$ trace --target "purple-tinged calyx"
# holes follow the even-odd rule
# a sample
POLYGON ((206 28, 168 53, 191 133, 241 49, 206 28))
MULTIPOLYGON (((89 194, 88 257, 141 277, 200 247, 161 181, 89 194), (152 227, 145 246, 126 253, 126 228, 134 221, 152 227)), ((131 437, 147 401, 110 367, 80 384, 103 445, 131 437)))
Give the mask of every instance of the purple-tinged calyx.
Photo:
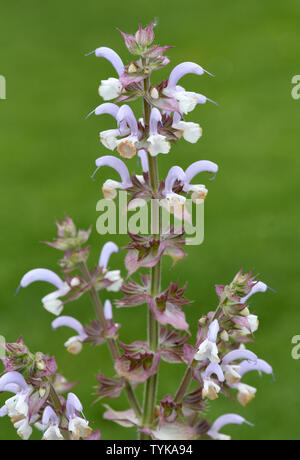
POLYGON ((47 282, 57 287, 57 290, 53 292, 42 298, 42 303, 45 309, 50 312, 58 316, 61 312, 63 308, 63 303, 58 297, 65 296, 71 289, 67 282, 62 281, 60 277, 57 274, 50 270, 42 268, 31 270, 25 274, 22 278, 19 286, 24 288, 28 286, 32 283, 38 281, 42 281, 47 282))
POLYGON ((97 168, 93 174, 92 179, 101 167, 106 166, 113 168, 121 177, 121 182, 114 181, 109 179, 103 185, 102 190, 105 198, 110 199, 114 199, 116 196, 116 189, 125 189, 131 187, 132 185, 129 172, 127 167, 123 161, 113 156, 107 155, 109 156, 104 156, 97 159, 95 163, 96 163, 97 168))
POLYGON ((160 111, 156 108, 152 108, 150 116, 149 136, 147 140, 149 144, 148 150, 151 156, 156 156, 160 153, 167 154, 170 150, 170 144, 166 137, 158 133, 158 127, 161 122, 162 118, 160 111))
POLYGON ((61 316, 53 321, 51 325, 54 330, 60 327, 68 327, 76 331, 78 335, 69 338, 65 344, 68 352, 75 355, 79 353, 82 349, 82 342, 87 338, 87 334, 85 332, 84 328, 80 322, 76 319, 70 316, 61 316))
POLYGON ((215 421, 210 429, 207 433, 212 439, 217 440, 230 440, 231 438, 230 436, 220 433, 220 430, 225 426, 229 424, 240 424, 238 425, 245 423, 251 426, 253 426, 252 424, 248 422, 242 417, 238 415, 234 414, 227 414, 220 417, 215 421))
POLYGON ((104 244, 104 245, 101 252, 98 264, 98 266, 103 268, 106 269, 110 258, 113 253, 117 253, 119 251, 119 247, 114 243, 112 242, 108 242, 104 244))

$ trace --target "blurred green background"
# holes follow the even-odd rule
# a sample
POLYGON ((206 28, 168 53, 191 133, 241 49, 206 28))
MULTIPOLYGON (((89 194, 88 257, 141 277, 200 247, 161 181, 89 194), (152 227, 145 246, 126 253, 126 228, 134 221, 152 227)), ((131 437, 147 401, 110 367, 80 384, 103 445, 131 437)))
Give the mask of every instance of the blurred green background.
MULTIPOLYGON (((246 409, 223 397, 213 403, 207 417, 211 420, 227 411, 239 413, 255 424, 254 428, 233 426, 225 430, 235 439, 299 439, 299 385, 300 363, 291 358, 291 338, 300 333, 298 290, 299 280, 299 160, 299 120, 300 102, 291 98, 291 78, 299 73, 299 32, 300 4, 296 1, 194 1, 110 2, 69 0, 45 2, 34 0, 15 3, 2 0, 1 5, 0 34, 1 42, 1 73, 7 80, 7 100, 0 100, 1 134, 1 299, 0 333, 13 342, 22 333, 26 344, 33 350, 56 355, 60 371, 70 380, 81 380, 75 391, 83 401, 87 418, 101 429, 103 439, 134 439, 136 433, 100 419, 104 410, 101 404, 92 406, 92 390, 98 370, 112 377, 113 372, 106 348, 93 349, 87 346, 77 358, 66 353, 62 343, 70 336, 67 329, 51 332, 50 322, 54 318, 42 308, 40 298, 49 292, 49 286, 37 283, 13 297, 20 278, 27 270, 37 267, 57 268, 58 252, 40 243, 55 236, 54 217, 61 219, 67 212, 83 229, 93 224, 91 265, 96 262, 102 245, 108 239, 95 233, 96 203, 101 197, 101 182, 112 175, 107 169, 93 183, 90 178, 95 158, 106 153, 98 140, 98 131, 114 127, 110 117, 84 119, 85 115, 101 102, 97 90, 100 80, 116 75, 109 62, 83 55, 99 46, 113 47, 126 61, 130 57, 116 28, 134 33, 140 20, 145 25, 157 17, 156 42, 176 46, 168 53, 172 63, 153 77, 156 82, 168 76, 172 66, 187 60, 196 62, 215 74, 217 78, 188 76, 181 83, 190 90, 200 92, 219 102, 219 107, 209 104, 199 106, 187 119, 201 123, 204 137, 195 145, 181 142, 168 155, 159 157, 162 176, 175 163, 184 167, 199 159, 208 159, 219 163, 220 171, 214 183, 202 178, 210 187, 205 209, 205 243, 200 247, 188 247, 189 257, 172 270, 166 260, 163 279, 164 287, 171 281, 188 282, 187 296, 195 302, 185 310, 194 333, 198 317, 216 306, 215 284, 229 283, 238 269, 252 270, 278 292, 256 295, 252 301, 252 310, 260 317, 260 328, 251 349, 273 365, 276 377, 275 383, 269 377, 247 376, 247 382, 258 387, 257 398, 246 409)), ((120 334, 122 341, 146 338, 146 308, 115 311, 115 319, 123 324, 120 334)), ((159 394, 174 393, 184 371, 184 367, 162 365, 159 394)), ((65 311, 86 323, 94 317, 88 296, 67 307, 65 311)), ((0 439, 16 439, 15 431, 6 417, 0 420, 0 439)), ((125 253, 113 256, 111 268, 120 267, 125 253)), ((126 409, 126 400, 122 398, 110 403, 114 408, 126 409)), ((126 244, 126 237, 121 237, 119 244, 126 244)), ((132 171, 137 161, 131 160, 132 171)))

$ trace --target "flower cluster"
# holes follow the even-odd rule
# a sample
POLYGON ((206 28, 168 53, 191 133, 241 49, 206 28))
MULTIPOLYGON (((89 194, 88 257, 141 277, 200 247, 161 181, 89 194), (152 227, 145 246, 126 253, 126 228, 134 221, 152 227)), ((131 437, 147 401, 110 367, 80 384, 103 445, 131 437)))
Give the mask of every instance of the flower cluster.
MULTIPOLYGON (((188 343, 191 337, 185 309, 191 302, 186 296, 187 286, 175 282, 163 287, 162 262, 165 255, 171 257, 174 265, 185 258, 185 228, 178 234, 173 227, 163 228, 159 211, 153 219, 152 235, 129 234, 130 241, 126 247, 125 264, 127 279, 124 283, 120 270, 109 269, 110 256, 119 250, 115 243, 109 242, 103 246, 97 266, 90 270, 88 264, 90 248, 87 244, 91 230, 78 230, 69 216, 61 223, 57 222, 58 234, 54 241, 45 243, 64 253, 59 263, 63 277, 46 268, 37 268, 29 271, 21 279, 19 288, 24 288, 37 281, 44 281, 54 286, 55 290, 41 299, 44 308, 57 317, 51 323, 53 330, 65 326, 75 331, 64 344, 69 353, 76 355, 81 352, 86 343, 97 346, 107 343, 112 358, 115 374, 112 379, 99 372, 95 392, 98 402, 105 398, 117 399, 124 391, 131 406, 127 410, 117 411, 105 404, 104 420, 116 422, 124 427, 136 427, 139 439, 176 440, 208 439, 225 440, 231 437, 220 432, 225 425, 249 423, 238 414, 225 414, 211 424, 206 418, 209 400, 215 400, 221 395, 235 399, 244 407, 255 397, 257 389, 244 382, 244 376, 251 371, 273 375, 272 367, 248 348, 259 325, 258 319, 248 304, 254 293, 267 291, 268 286, 250 273, 244 274, 240 271, 228 286, 216 285, 218 300, 216 309, 199 318, 197 336, 193 344, 188 343), (126 343, 119 340, 120 324, 114 322, 113 305, 118 309, 146 305, 148 310, 148 337, 126 343), (174 396, 168 393, 158 402, 157 397, 158 374, 161 362, 185 365, 186 372, 174 396), (95 311, 96 319, 84 326, 73 316, 61 315, 66 305, 87 293, 90 297, 95 311), (120 291, 124 296, 113 303, 106 299, 102 302, 99 293, 104 290, 115 293, 120 291), (135 390, 138 385, 145 385, 143 405, 137 398, 135 390), (132 277, 141 269, 150 271, 137 278, 132 277)), ((172 47, 154 44, 154 22, 143 29, 141 25, 134 35, 121 32, 128 50, 135 56, 135 60, 125 65, 117 53, 110 48, 100 47, 90 54, 107 59, 118 75, 101 81, 98 94, 105 102, 97 106, 89 115, 110 115, 115 120, 112 129, 100 132, 100 143, 112 153, 96 158, 96 172, 105 167, 111 167, 120 177, 119 181, 109 179, 102 183, 102 191, 105 199, 114 200, 121 189, 129 194, 128 209, 134 208, 137 199, 144 204, 151 200, 178 218, 190 219, 185 202, 189 196, 196 205, 204 201, 208 192, 205 185, 192 182, 201 173, 209 173, 214 178, 218 171, 218 165, 212 161, 199 159, 185 169, 173 164, 165 178, 159 178, 158 159, 160 154, 168 154, 172 146, 182 139, 191 143, 197 143, 203 134, 199 124, 185 120, 185 116, 198 106, 212 100, 195 92, 188 91, 177 83, 187 74, 212 75, 196 63, 184 62, 174 67, 167 80, 152 86, 150 79, 153 72, 169 64, 169 59, 164 53, 172 47), (143 105, 143 114, 136 117, 128 102, 141 98, 143 105), (130 160, 136 156, 140 159, 141 169, 137 174, 130 173, 130 160)), ((73 385, 57 374, 55 360, 40 353, 31 353, 20 338, 16 343, 6 345, 5 373, 0 379, 0 391, 14 393, 0 410, 0 417, 8 414, 22 439, 29 439, 33 425, 43 430, 43 439, 51 440, 74 439, 99 439, 99 433, 92 431, 82 413, 82 406, 75 394, 70 392, 73 385)))
POLYGON ((5 345, 7 357, 2 359, 5 366, 5 372, 0 379, 0 392, 14 394, 5 401, 4 406, 0 410, 0 417, 8 416, 16 429, 18 436, 25 440, 29 439, 33 431, 33 427, 43 432, 42 440, 60 440, 99 439, 100 433, 92 430, 82 413, 83 409, 80 401, 76 395, 69 391, 76 383, 68 383, 64 377, 57 373, 57 368, 54 358, 50 358, 42 353, 31 353, 21 338, 15 343, 10 343, 5 345))

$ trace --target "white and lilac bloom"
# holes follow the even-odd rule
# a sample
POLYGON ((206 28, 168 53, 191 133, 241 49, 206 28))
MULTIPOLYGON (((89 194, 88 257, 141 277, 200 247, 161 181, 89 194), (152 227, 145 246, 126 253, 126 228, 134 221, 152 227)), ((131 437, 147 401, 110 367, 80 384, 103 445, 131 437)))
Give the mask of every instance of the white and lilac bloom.
POLYGON ((158 126, 161 122, 162 118, 160 111, 156 108, 152 108, 150 116, 149 136, 147 140, 149 144, 148 150, 151 156, 157 156, 159 153, 166 154, 170 151, 170 144, 166 137, 158 133, 158 126))
POLYGON ((43 435, 42 440, 64 440, 59 428, 59 420, 56 414, 50 406, 47 406, 44 410, 42 418, 42 423, 43 429, 47 428, 43 435))
POLYGON ((181 116, 182 115, 177 112, 175 112, 173 118, 172 128, 174 128, 178 133, 178 137, 183 136, 183 138, 187 141, 191 143, 195 143, 199 140, 202 135, 202 129, 199 124, 192 122, 187 122, 183 121, 181 116))
POLYGON ((208 192, 205 185, 199 184, 191 184, 191 182, 195 176, 203 172, 207 172, 212 173, 215 175, 218 171, 218 165, 210 161, 205 160, 201 160, 191 164, 186 170, 185 173, 186 178, 183 190, 188 193, 191 192, 192 194, 192 200, 197 203, 204 200, 206 197, 208 192))
POLYGON ((145 150, 141 149, 138 153, 138 157, 139 157, 141 161, 141 165, 142 167, 143 173, 148 173, 149 171, 149 166, 147 154, 145 150))
POLYGON ((105 243, 101 251, 99 259, 98 266, 103 268, 106 269, 111 256, 113 253, 117 253, 119 251, 119 247, 114 243, 112 242, 109 242, 105 243))
POLYGON ((220 417, 215 421, 210 429, 207 433, 212 439, 217 440, 230 440, 231 438, 230 436, 220 433, 220 431, 225 425, 232 424, 240 424, 238 425, 245 423, 251 426, 253 426, 252 424, 248 422, 242 417, 238 415, 234 414, 227 414, 220 417))
POLYGON ((50 270, 41 268, 31 270, 24 275, 21 280, 19 287, 25 288, 34 282, 39 281, 47 282, 55 286, 57 290, 53 292, 42 298, 42 303, 45 309, 50 312, 57 316, 62 312, 63 308, 63 303, 60 299, 60 297, 65 296, 71 289, 68 283, 64 282, 57 274, 50 270))
POLYGON ((80 353, 82 349, 82 344, 87 337, 84 328, 80 322, 74 318, 70 316, 62 316, 57 318, 53 321, 51 325, 54 330, 60 327, 68 327, 76 331, 77 335, 71 337, 66 341, 64 345, 69 353, 76 355, 80 353))
POLYGON ((250 327, 242 326, 240 328, 240 333, 243 335, 247 335, 252 334, 258 330, 259 324, 258 316, 256 315, 250 314, 246 317, 248 322, 248 326, 250 327))
POLYGON ((176 66, 172 71, 169 77, 168 83, 167 87, 163 90, 163 94, 168 97, 172 97, 176 99, 179 104, 179 108, 180 112, 186 114, 190 112, 195 108, 198 103, 204 103, 207 99, 201 95, 198 95, 197 93, 185 91, 185 89, 177 85, 178 81, 185 75, 190 73, 198 75, 202 75, 209 72, 205 71, 202 67, 194 63, 190 62, 185 62, 176 66))
POLYGON ((93 174, 92 179, 101 167, 106 166, 113 168, 120 176, 121 182, 116 181, 109 179, 103 184, 102 188, 103 194, 106 199, 114 199, 117 194, 116 189, 126 189, 132 186, 132 182, 131 181, 129 172, 127 167, 123 161, 113 156, 108 155, 106 156, 100 157, 95 161, 97 168, 93 174))
POLYGON ((203 399, 207 398, 211 400, 214 400, 218 398, 218 394, 222 388, 210 378, 213 374, 217 376, 218 381, 222 383, 225 379, 221 366, 215 363, 210 363, 206 369, 201 375, 203 380, 203 384, 202 397, 203 399))
POLYGON ((248 350, 235 350, 226 354, 222 360, 221 366, 225 376, 226 381, 231 384, 237 383, 241 379, 242 375, 240 371, 241 367, 244 363, 251 365, 257 363, 258 359, 256 355, 252 352, 248 350), (233 362, 240 360, 246 360, 239 364, 230 364, 233 362))
POLYGON ((187 212, 185 207, 186 199, 185 197, 172 191, 174 186, 178 182, 182 185, 184 185, 185 179, 185 174, 181 167, 177 166, 173 166, 169 171, 165 183, 165 187, 163 191, 165 198, 160 201, 161 205, 165 208, 170 212, 174 214, 174 216, 181 220, 184 216, 185 221, 190 221, 190 216, 187 212))
MULTIPOLYGON (((130 130, 127 125, 126 121, 122 121, 119 125, 118 129, 111 129, 100 132, 100 141, 106 148, 110 150, 114 150, 117 146, 117 138, 121 136, 125 136, 130 134, 130 130)), ((100 105, 93 111, 87 116, 88 118, 91 114, 100 115, 106 114, 110 115, 117 120, 117 115, 120 109, 116 104, 110 103, 105 103, 100 105)))
POLYGON ((107 266, 110 258, 112 254, 118 252, 119 250, 118 246, 112 242, 107 242, 103 247, 99 259, 98 266, 103 269, 105 274, 104 278, 109 280, 112 284, 107 287, 107 291, 118 292, 123 284, 123 280, 120 274, 120 270, 116 270, 108 271, 107 266))
POLYGON ((117 292, 120 290, 123 283, 123 279, 120 274, 120 270, 111 270, 113 271, 109 271, 105 274, 104 278, 110 281, 112 284, 105 288, 108 290, 106 291, 117 292))
POLYGON ((120 128, 122 124, 126 123, 130 130, 130 135, 124 138, 117 141, 117 149, 121 156, 128 159, 132 158, 136 153, 137 149, 137 145, 139 141, 139 137, 138 124, 136 119, 132 110, 129 106, 125 104, 119 109, 117 116, 117 120, 119 128, 120 128))
POLYGON ((194 357, 195 360, 200 361, 204 361, 208 359, 210 361, 217 364, 220 363, 220 359, 218 355, 218 348, 216 344, 218 334, 220 329, 219 325, 218 320, 214 320, 210 325, 208 331, 207 337, 200 345, 194 357))
MULTIPOLYGON (((99 95, 105 100, 109 100, 114 99, 120 96, 122 91, 122 85, 119 79, 115 78, 110 78, 107 80, 102 80, 99 89, 99 95)), ((125 68, 121 58, 115 51, 109 48, 105 47, 100 47, 86 55, 94 54, 98 57, 102 57, 108 60, 113 66, 118 74, 119 78, 124 72, 125 68)))
POLYGON ((28 440, 32 433, 32 429, 29 424, 28 417, 29 408, 28 405, 28 399, 32 391, 32 387, 27 384, 23 376, 19 373, 15 371, 7 373, 0 378, 0 392, 5 391, 15 393, 15 395, 5 401, 5 405, 0 410, 0 416, 2 417, 8 415, 17 430, 17 434, 24 440, 28 440))
POLYGON ((73 393, 69 393, 67 398, 66 409, 66 415, 69 421, 68 429, 73 435, 73 439, 76 440, 88 437, 92 433, 92 429, 88 425, 88 421, 84 418, 79 417, 77 414, 80 413, 82 414, 83 408, 81 403, 77 396, 73 393))
POLYGON ((266 292, 268 288, 268 286, 264 283, 260 281, 254 285, 249 294, 241 299, 241 303, 246 303, 249 298, 256 293, 261 292, 266 292))
POLYGON ((266 361, 259 359, 255 362, 251 361, 243 361, 240 365, 239 372, 242 378, 247 372, 257 371, 261 374, 262 372, 269 375, 273 375, 273 369, 266 361))

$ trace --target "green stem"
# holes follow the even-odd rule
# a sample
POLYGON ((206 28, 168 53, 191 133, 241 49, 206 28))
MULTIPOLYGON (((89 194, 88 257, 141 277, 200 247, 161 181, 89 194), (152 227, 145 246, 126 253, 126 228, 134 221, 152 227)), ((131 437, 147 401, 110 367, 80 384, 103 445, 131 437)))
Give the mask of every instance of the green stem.
POLYGON ((188 367, 179 387, 176 393, 174 398, 174 402, 179 403, 181 402, 191 382, 192 378, 192 371, 191 367, 188 367))
MULTIPOLYGON (((147 427, 151 427, 154 419, 156 398, 158 379, 158 374, 155 374, 147 380, 145 385, 142 426, 147 427)), ((158 331, 158 324, 149 308, 148 315, 148 341, 149 349, 155 353, 157 352, 159 336, 158 331)), ((151 186, 154 193, 157 193, 159 186, 159 179, 157 158, 148 154, 149 176, 151 186)), ((160 293, 161 285, 161 262, 159 261, 157 265, 151 269, 151 295, 153 299, 160 293)), ((159 202, 154 202, 153 222, 151 222, 153 231, 153 236, 158 240, 160 239, 159 202)), ((144 97, 144 115, 145 127, 149 129, 151 106, 144 97)), ((150 79, 148 78, 144 80, 144 91, 147 95, 150 85, 150 79)), ((139 439, 147 439, 147 436, 142 434, 139 439)))
MULTIPOLYGON (((102 304, 96 289, 92 286, 89 291, 94 307, 96 314, 101 325, 105 329, 107 329, 107 323, 106 319, 104 315, 102 304)), ((132 387, 128 380, 125 380, 125 391, 129 402, 134 411, 136 416, 140 418, 142 414, 141 409, 138 402, 132 387)), ((114 361, 116 361, 120 356, 118 346, 116 339, 110 338, 106 340, 111 354, 114 361)), ((90 282, 91 278, 90 273, 85 263, 81 263, 80 267, 83 277, 86 282, 90 282)))

